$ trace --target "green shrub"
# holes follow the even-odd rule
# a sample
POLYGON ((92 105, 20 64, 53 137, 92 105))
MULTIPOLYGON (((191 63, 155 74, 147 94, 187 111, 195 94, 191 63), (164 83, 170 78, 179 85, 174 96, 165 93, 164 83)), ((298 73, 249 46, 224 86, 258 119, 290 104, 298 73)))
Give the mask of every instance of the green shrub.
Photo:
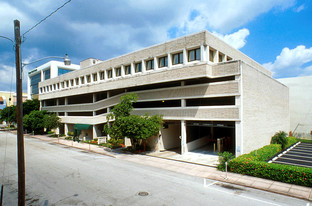
POLYGON ((73 140, 73 137, 69 136, 68 136, 64 138, 66 139, 64 140, 73 140))
POLYGON ((286 148, 287 141, 286 139, 287 135, 286 132, 282 131, 278 131, 280 132, 275 133, 273 137, 272 135, 271 142, 269 143, 274 144, 281 144, 283 150, 284 149, 286 148))
POLYGON ((293 145, 299 141, 294 137, 286 137, 286 148, 287 148, 293 145))
POLYGON ((48 131, 47 134, 51 134, 50 135, 55 133, 52 131, 48 131))
POLYGON ((298 141, 305 143, 312 143, 312 140, 301 139, 298 141))
POLYGON ((73 136, 74 134, 74 132, 68 131, 67 134, 69 136, 73 136))
MULTIPOLYGON (((247 154, 242 155, 230 161, 228 165, 230 171, 233 172, 246 175, 269 179, 277 181, 311 187, 312 185, 312 171, 310 168, 300 167, 288 165, 283 165, 271 163, 267 163, 266 161, 282 151, 280 144, 272 144, 263 147, 257 150, 251 152, 247 154)), ((294 142, 293 138, 289 138, 288 142, 294 142)))
POLYGON ((227 152, 226 151, 222 153, 218 153, 219 155, 219 163, 217 167, 218 170, 225 171, 225 162, 228 162, 236 156, 232 154, 233 153, 227 152))
POLYGON ((253 161, 249 162, 244 159, 240 159, 236 158, 229 162, 229 167, 231 172, 258 177, 263 178, 279 181, 287 183, 294 184, 311 187, 312 185, 312 171, 310 168, 300 167, 288 165, 281 165, 272 163, 268 163, 260 161, 253 161))

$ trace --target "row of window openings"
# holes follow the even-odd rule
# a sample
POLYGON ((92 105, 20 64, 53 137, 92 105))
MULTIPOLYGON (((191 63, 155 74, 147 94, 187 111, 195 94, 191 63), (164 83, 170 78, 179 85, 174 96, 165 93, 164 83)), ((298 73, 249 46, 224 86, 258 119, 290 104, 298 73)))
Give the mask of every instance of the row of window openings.
MULTIPOLYGON (((189 62, 199 60, 201 59, 200 48, 196 48, 198 49, 189 50, 188 53, 188 60, 189 62)), ((179 52, 181 53, 176 53, 172 55, 173 65, 182 64, 183 62, 183 52, 179 52)), ((163 56, 158 59, 159 63, 159 68, 166 67, 168 66, 168 56, 163 56)), ((146 70, 153 70, 154 68, 154 59, 146 61, 146 70)), ((70 82, 70 86, 74 86, 74 80, 72 79, 73 80, 68 80, 64 82, 61 82, 61 88, 69 87, 70 82)), ((137 73, 142 72, 142 62, 139 62, 134 64, 135 73, 137 73)), ((84 78, 84 76, 80 77, 80 84, 85 84, 85 78, 86 76, 86 82, 89 83, 91 82, 91 75, 86 75, 84 78)), ((216 51, 211 49, 209 51, 209 61, 214 62, 216 51)), ((131 65, 128 65, 124 67, 125 75, 130 75, 131 73, 131 65)), ((109 79, 113 78, 113 69, 108 69, 107 71, 106 69, 107 74, 107 78, 109 79)), ((115 73, 116 77, 118 77, 122 75, 121 71, 121 67, 117 67, 119 68, 115 68, 115 73)), ((40 88, 41 92, 52 91, 52 85, 49 86, 51 87, 48 87, 40 88)), ((99 76, 100 80, 104 80, 105 78, 105 71, 102 71, 100 73, 99 71, 99 76)), ((225 55, 221 53, 219 53, 219 62, 223 62, 225 59, 225 55)), ((97 81, 98 77, 96 72, 92 74, 93 81, 97 81)), ((53 90, 59 89, 60 87, 59 83, 53 85, 53 90)), ((75 78, 75 84, 79 86, 79 78, 75 78)), ((227 57, 226 61, 229 61, 233 59, 229 57, 227 57)))

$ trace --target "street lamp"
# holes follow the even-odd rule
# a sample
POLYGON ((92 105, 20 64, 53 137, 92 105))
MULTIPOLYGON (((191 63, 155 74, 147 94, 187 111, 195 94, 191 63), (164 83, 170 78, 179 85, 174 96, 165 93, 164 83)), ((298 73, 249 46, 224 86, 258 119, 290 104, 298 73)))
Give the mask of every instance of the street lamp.
POLYGON ((59 59, 63 59, 64 61, 64 65, 71 65, 71 60, 69 58, 68 54, 65 54, 65 57, 53 56, 45 57, 29 63, 22 63, 22 68, 28 65, 33 64, 39 62, 43 60, 54 58, 59 59))

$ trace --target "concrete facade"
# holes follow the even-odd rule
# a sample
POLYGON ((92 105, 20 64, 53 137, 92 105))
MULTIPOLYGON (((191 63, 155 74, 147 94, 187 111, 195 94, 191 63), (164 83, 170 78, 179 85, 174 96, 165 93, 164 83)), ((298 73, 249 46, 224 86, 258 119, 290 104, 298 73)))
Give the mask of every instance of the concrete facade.
POLYGON ((62 69, 67 72, 79 69, 81 67, 78 65, 73 64, 69 65, 65 65, 64 62, 54 61, 50 61, 28 72, 27 93, 28 99, 37 98, 38 98, 39 92, 37 88, 38 88, 38 82, 57 77, 57 76, 61 75, 60 71, 58 70, 62 69), (38 77, 36 80, 34 78, 38 77))
POLYGON ((289 87, 289 96, 290 118, 290 129, 296 137, 312 137, 312 80, 312 76, 304 76, 302 77, 298 77, 278 79, 277 80, 289 87))
POLYGON ((106 123, 106 116, 112 106, 118 103, 120 96, 132 91, 138 94, 138 101, 134 106, 133 114, 144 115, 147 111, 148 115, 158 114, 163 115, 166 127, 162 129, 158 140, 153 140, 159 150, 176 148, 180 149, 182 154, 205 144, 211 148, 224 143, 224 148, 238 155, 246 153, 269 143, 271 136, 278 130, 289 131, 289 112, 288 103, 279 100, 288 101, 288 88, 271 77, 271 73, 253 60, 206 31, 180 38, 105 61, 93 59, 88 59, 81 62, 81 69, 39 83, 39 98, 43 109, 58 113, 65 125, 65 132, 69 124, 93 124, 92 138, 101 136, 99 129, 106 123))

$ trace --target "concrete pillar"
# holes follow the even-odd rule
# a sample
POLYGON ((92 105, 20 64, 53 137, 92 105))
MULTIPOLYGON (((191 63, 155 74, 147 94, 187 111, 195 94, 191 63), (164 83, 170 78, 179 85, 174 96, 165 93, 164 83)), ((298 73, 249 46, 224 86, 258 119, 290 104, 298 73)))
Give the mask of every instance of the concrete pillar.
POLYGON ((125 66, 123 65, 121 65, 121 76, 124 77, 125 75, 125 66))
POLYGON ((95 125, 92 126, 93 132, 93 139, 97 138, 98 137, 97 132, 97 126, 95 125))
POLYGON ((183 50, 183 64, 185 65, 187 62, 187 52, 185 48, 183 50))
POLYGON ((158 64, 157 57, 154 57, 154 70, 157 70, 158 68, 158 64))
POLYGON ((59 106, 59 99, 56 99, 56 106, 59 106))
POLYGON ((96 101, 96 95, 97 94, 93 93, 93 103, 97 102, 96 101))
POLYGON ((206 59, 208 63, 210 60, 210 48, 207 44, 206 49, 206 59))
POLYGON ((65 123, 64 126, 64 132, 66 136, 68 132, 68 124, 65 123))
POLYGON ((188 152, 187 143, 186 128, 185 120, 181 120, 181 153, 182 155, 188 152))
POLYGON ((214 62, 217 63, 219 62, 219 51, 216 51, 215 54, 214 58, 214 62))
POLYGON ((116 77, 116 71, 114 66, 112 69, 112 78, 115 79, 116 77))
POLYGON ((131 75, 134 75, 135 73, 134 63, 132 61, 131 66, 131 75))
POLYGON ((65 105, 68 105, 68 99, 69 98, 65 97, 65 105))
POLYGON ((200 54, 201 52, 200 56, 201 54, 200 61, 202 62, 207 61, 206 58, 207 54, 206 56, 206 48, 208 48, 203 45, 200 46, 200 52, 201 50, 200 54))
POLYGON ((172 59, 170 53, 168 53, 168 68, 172 67, 172 59))
POLYGON ((146 71, 145 61, 143 60, 141 61, 142 67, 142 73, 145 73, 146 71))

